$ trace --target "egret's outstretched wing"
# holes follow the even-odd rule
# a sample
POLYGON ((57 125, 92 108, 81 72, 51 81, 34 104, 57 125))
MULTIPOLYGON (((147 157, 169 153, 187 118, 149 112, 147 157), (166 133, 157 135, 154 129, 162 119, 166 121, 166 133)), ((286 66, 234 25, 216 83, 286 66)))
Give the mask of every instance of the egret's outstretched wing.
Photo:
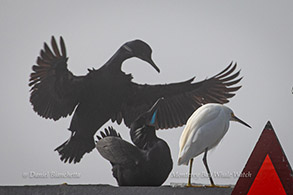
POLYGON ((112 127, 109 127, 109 130, 105 128, 105 133, 101 132, 101 137, 98 137, 99 141, 97 141, 96 147, 100 154, 106 159, 115 164, 135 164, 139 163, 140 159, 142 159, 142 152, 137 148, 133 145, 126 141, 121 138, 119 134, 115 133, 113 135, 113 131, 116 132, 112 127))
POLYGON ((32 103, 34 111, 38 113, 41 117, 57 120, 61 117, 65 117, 71 114, 78 103, 78 99, 80 92, 81 88, 80 86, 83 81, 83 77, 78 77, 73 75, 67 68, 67 62, 68 58, 66 55, 66 50, 64 42, 61 36, 60 39, 61 52, 58 47, 58 46, 54 37, 52 36, 51 44, 53 52, 45 42, 44 44, 44 49, 41 50, 40 55, 37 59, 37 64, 32 67, 33 71, 30 76, 29 85, 31 87, 31 91, 30 102, 32 103))
POLYGON ((219 103, 223 104, 229 101, 228 99, 234 96, 234 93, 242 86, 235 86, 242 78, 235 79, 239 76, 240 71, 234 72, 236 68, 237 64, 232 65, 232 62, 228 67, 218 74, 208 79, 196 83, 192 83, 194 78, 191 79, 184 82, 161 85, 140 85, 132 82, 132 89, 133 91, 130 96, 122 107, 121 111, 112 117, 112 121, 116 121, 119 123, 124 119, 125 124, 129 127, 132 121, 140 114, 146 111, 159 97, 164 97, 164 101, 160 104, 155 125, 156 125, 156 129, 164 129, 176 127, 184 125, 193 112, 200 106, 207 103, 219 103))

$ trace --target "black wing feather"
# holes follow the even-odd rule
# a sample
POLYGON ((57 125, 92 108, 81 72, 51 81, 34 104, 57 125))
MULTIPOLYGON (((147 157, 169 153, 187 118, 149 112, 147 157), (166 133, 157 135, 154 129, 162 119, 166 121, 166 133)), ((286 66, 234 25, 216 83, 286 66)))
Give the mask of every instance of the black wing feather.
MULTIPOLYGON (((146 111, 159 97, 164 97, 164 102, 161 103, 157 114, 156 129, 164 129, 176 127, 184 125, 195 110, 202 105, 208 103, 219 103, 223 104, 229 102, 228 99, 234 96, 236 91, 242 87, 240 86, 234 86, 240 82, 242 78, 236 79, 239 75, 241 71, 235 72, 237 65, 232 63, 222 71, 214 76, 201 82, 193 83, 194 77, 184 82, 161 85, 140 85, 132 82, 132 90, 134 91, 122 107, 120 115, 121 114, 126 125, 130 127, 131 122, 140 114, 146 111)), ((117 119, 112 118, 112 122, 117 119)))
POLYGON ((37 59, 37 64, 32 67, 33 71, 30 76, 29 85, 31 87, 31 91, 30 102, 32 103, 34 111, 36 111, 41 117, 57 120, 62 117, 65 117, 71 114, 74 110, 79 101, 79 96, 81 88, 80 86, 83 81, 83 77, 78 77, 73 75, 67 68, 67 62, 68 58, 66 55, 66 50, 63 38, 60 38, 61 54, 55 39, 52 35, 51 45, 52 51, 46 43, 44 43, 44 49, 40 51, 40 55, 37 59))

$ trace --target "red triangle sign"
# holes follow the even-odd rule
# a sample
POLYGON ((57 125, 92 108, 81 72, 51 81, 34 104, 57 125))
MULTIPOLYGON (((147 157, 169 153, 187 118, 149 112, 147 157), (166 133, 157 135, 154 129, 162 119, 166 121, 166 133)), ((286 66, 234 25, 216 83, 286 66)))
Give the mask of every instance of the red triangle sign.
POLYGON ((250 194, 248 195, 257 194, 293 194, 293 175, 292 170, 283 150, 277 137, 272 127, 270 122, 268 122, 260 137, 243 170, 241 175, 246 175, 246 173, 250 173, 251 177, 240 177, 237 182, 231 195, 238 194, 250 194))
POLYGON ((269 156, 270 155, 267 155, 251 186, 249 190, 248 195, 259 194, 266 194, 282 195, 286 195, 286 192, 285 192, 282 184, 269 156))

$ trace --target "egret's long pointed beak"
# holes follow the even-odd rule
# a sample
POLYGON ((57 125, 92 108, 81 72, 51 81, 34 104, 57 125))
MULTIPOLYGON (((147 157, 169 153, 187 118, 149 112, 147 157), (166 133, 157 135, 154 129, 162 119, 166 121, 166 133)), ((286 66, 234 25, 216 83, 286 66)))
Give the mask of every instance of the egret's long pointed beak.
POLYGON ((240 123, 250 128, 252 127, 245 122, 237 117, 233 114, 232 115, 232 120, 240 123))

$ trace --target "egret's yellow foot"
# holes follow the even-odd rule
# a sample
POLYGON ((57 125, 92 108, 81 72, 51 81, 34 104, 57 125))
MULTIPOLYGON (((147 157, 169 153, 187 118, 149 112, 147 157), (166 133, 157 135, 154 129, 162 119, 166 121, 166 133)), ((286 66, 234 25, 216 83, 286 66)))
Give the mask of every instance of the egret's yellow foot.
POLYGON ((188 184, 184 187, 196 187, 200 188, 201 187, 205 187, 202 185, 193 185, 189 183, 190 184, 188 184))

